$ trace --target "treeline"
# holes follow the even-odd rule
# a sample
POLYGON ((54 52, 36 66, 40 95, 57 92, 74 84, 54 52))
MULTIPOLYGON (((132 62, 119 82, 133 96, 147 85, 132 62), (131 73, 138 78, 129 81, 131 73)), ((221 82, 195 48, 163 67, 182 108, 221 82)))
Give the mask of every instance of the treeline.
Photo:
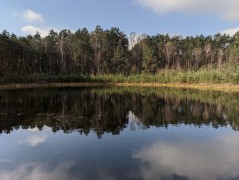
POLYGON ((63 30, 58 33, 52 30, 49 33, 47 37, 42 37, 37 32, 34 36, 30 35, 23 37, 19 37, 4 30, 0 35, 0 76, 5 76, 11 74, 29 75, 42 74, 52 75, 65 74, 97 75, 102 74, 119 74, 128 75, 146 73, 155 74, 161 71, 170 70, 197 70, 203 67, 207 69, 212 68, 219 70, 226 64, 230 66, 236 65, 239 61, 239 32, 233 36, 217 34, 213 36, 204 36, 202 35, 194 37, 190 36, 184 38, 180 36, 171 37, 168 35, 163 35, 159 34, 154 36, 145 35, 139 36, 132 32, 129 37, 118 28, 114 27, 105 31, 99 26, 97 26, 93 32, 89 32, 86 28, 80 29, 75 32, 68 30, 63 30))

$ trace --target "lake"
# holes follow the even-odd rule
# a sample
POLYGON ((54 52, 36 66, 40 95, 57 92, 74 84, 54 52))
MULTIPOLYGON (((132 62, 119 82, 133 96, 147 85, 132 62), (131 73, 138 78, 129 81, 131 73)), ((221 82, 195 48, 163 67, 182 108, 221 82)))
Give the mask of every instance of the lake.
POLYGON ((0 180, 31 180, 66 180, 70 179, 83 180, 105 180, 138 179, 152 180, 165 179, 185 180, 190 179, 210 179, 214 180, 230 179, 235 180, 239 178, 239 94, 235 93, 230 94, 219 92, 214 92, 190 90, 179 90, 167 88, 131 88, 109 87, 88 88, 80 87, 76 88, 61 88, 9 90, 0 90, 0 180))

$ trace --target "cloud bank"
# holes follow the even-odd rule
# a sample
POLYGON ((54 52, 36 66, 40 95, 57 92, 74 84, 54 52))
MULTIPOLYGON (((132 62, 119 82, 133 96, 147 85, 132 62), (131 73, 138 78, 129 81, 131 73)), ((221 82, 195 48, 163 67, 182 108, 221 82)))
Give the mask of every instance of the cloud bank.
POLYGON ((222 19, 230 21, 239 21, 239 10, 238 12, 239 5, 239 1, 237 0, 221 0, 220 2, 217 0, 133 0, 138 4, 139 4, 144 7, 151 9, 157 13, 161 14, 172 13, 193 14, 204 13, 213 14, 222 19))

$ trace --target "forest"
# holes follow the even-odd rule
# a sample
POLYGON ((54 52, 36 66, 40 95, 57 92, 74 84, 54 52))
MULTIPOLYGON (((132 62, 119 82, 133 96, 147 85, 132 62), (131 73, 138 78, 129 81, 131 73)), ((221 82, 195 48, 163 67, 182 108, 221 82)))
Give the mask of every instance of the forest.
POLYGON ((159 34, 151 36, 146 34, 140 35, 132 33, 128 36, 118 28, 114 27, 105 30, 99 25, 91 32, 84 28, 78 30, 74 32, 65 29, 59 32, 51 30, 46 37, 42 37, 38 32, 34 35, 22 36, 19 37, 4 30, 0 35, 0 83, 9 82, 26 81, 33 81, 38 79, 48 81, 61 81, 87 81, 86 76, 90 80, 108 79, 109 81, 113 81, 112 76, 117 81, 122 77, 120 81, 125 81, 124 77, 133 77, 142 78, 142 81, 148 81, 143 77, 147 76, 151 78, 156 77, 154 81, 171 82, 175 81, 184 82, 228 82, 239 83, 239 31, 232 37, 228 35, 219 33, 212 36, 173 36, 159 34), (62 78, 55 78, 60 76, 62 78))

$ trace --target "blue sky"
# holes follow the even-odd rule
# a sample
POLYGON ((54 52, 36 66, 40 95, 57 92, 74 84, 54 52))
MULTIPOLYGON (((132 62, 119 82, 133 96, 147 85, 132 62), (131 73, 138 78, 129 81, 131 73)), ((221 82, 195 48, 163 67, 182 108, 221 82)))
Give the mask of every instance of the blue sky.
POLYGON ((10 33, 14 33, 20 35, 34 34, 37 30, 43 35, 47 34, 49 29, 59 30, 64 29, 76 30, 85 27, 92 31, 96 25, 101 25, 104 29, 114 26, 118 27, 127 34, 131 32, 135 32, 139 34, 145 33, 151 35, 159 33, 168 33, 172 35, 179 34, 184 36, 189 35, 212 35, 219 32, 224 32, 232 34, 239 29, 239 0, 174 0, 40 0, 0 0, 0 31, 7 29, 10 33))

